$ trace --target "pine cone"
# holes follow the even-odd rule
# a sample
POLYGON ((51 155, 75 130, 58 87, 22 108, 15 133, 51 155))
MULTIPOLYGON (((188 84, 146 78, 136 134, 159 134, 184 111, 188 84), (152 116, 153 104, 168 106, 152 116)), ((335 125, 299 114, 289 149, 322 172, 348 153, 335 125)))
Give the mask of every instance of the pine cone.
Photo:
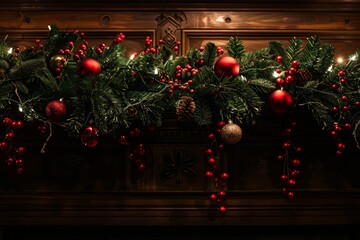
POLYGON ((5 74, 5 70, 1 68, 0 69, 0 78, 3 78, 5 74))
POLYGON ((180 99, 176 108, 176 113, 178 117, 178 120, 185 120, 189 121, 193 120, 194 116, 195 108, 196 110, 196 105, 193 98, 188 96, 182 96, 180 99))
POLYGON ((304 82, 310 81, 312 80, 312 76, 311 72, 307 69, 299 69, 298 72, 299 79, 304 82))

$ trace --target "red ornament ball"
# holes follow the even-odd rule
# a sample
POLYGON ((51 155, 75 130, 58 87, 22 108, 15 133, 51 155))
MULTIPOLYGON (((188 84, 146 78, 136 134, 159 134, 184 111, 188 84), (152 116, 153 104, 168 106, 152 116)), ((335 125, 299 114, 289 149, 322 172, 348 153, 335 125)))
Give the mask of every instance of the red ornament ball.
POLYGON ((46 114, 47 116, 51 121, 58 122, 62 121, 65 117, 67 113, 66 105, 61 101, 57 100, 54 100, 47 104, 46 109, 46 114))
POLYGON ((91 58, 86 58, 77 65, 77 72, 79 76, 83 76, 90 75, 96 76, 100 74, 101 72, 101 67, 100 63, 96 60, 91 58))
POLYGON ((283 90, 277 90, 270 94, 269 99, 269 103, 270 107, 274 113, 279 114, 284 114, 288 112, 291 108, 293 104, 293 99, 292 97, 287 91, 283 90))
POLYGON ((87 126, 83 131, 80 137, 81 137, 81 142, 87 147, 95 147, 98 143, 99 132, 98 129, 92 126, 87 126))
POLYGON ((219 58, 215 64, 214 68, 215 72, 219 77, 224 76, 229 77, 227 76, 231 76, 235 77, 239 75, 240 71, 240 66, 236 59, 232 57, 228 56, 223 57, 219 58))

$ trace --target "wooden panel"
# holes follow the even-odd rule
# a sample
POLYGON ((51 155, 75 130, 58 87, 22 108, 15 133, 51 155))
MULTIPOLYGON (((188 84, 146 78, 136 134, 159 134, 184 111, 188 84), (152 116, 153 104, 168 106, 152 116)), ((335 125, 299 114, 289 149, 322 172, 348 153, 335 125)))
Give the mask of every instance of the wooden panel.
POLYGON ((288 31, 284 31, 256 30, 253 31, 243 30, 184 30, 182 39, 183 43, 183 52, 190 48, 204 46, 208 41, 215 43, 216 45, 225 49, 226 43, 230 37, 238 37, 242 39, 246 50, 249 52, 257 50, 268 46, 269 41, 282 41, 286 47, 289 40, 293 37, 297 37, 304 40, 304 44, 308 37, 316 35, 320 37, 322 43, 332 44, 336 51, 336 57, 347 56, 355 52, 360 46, 360 31, 349 32, 345 32, 340 35, 334 35, 334 33, 330 31, 301 31, 295 30, 290 33, 288 31))

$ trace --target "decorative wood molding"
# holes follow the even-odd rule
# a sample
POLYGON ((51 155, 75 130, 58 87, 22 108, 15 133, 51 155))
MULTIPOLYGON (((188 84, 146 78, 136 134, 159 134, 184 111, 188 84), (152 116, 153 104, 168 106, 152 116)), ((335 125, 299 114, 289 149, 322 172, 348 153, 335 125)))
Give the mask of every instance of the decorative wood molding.
POLYGON ((50 226, 54 225, 79 226, 102 226, 106 225, 117 226, 121 225, 134 226, 228 226, 276 226, 311 225, 315 226, 324 225, 339 225, 360 224, 360 204, 357 200, 360 196, 360 192, 304 192, 299 194, 299 198, 294 200, 287 200, 277 193, 269 192, 248 192, 230 192, 227 201, 228 212, 224 215, 219 215, 217 209, 210 206, 207 197, 207 193, 169 192, 155 193, 147 192, 125 193, 101 193, 97 194, 75 193, 36 193, 32 192, 22 193, 0 193, 0 225, 6 226, 37 225, 50 226))

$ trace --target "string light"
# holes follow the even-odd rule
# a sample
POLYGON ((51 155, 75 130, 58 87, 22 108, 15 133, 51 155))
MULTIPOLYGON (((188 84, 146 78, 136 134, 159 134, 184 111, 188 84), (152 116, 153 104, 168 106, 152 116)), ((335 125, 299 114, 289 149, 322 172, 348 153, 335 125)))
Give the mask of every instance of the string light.
POLYGON ((18 108, 19 112, 23 112, 23 109, 21 105, 19 104, 18 108))
POLYGON ((135 54, 133 54, 130 56, 130 60, 133 60, 135 58, 135 54))
POLYGON ((158 73, 158 68, 155 68, 154 70, 154 74, 157 75, 158 73))
POLYGON ((13 50, 12 46, 8 51, 8 54, 12 54, 13 50))
POLYGON ((281 75, 278 73, 276 72, 278 71, 274 71, 273 73, 273 77, 276 78, 277 78, 281 75))
POLYGON ((355 54, 353 55, 349 58, 349 61, 353 61, 357 60, 357 56, 355 54))
POLYGON ((48 25, 49 32, 50 30, 51 32, 51 28, 52 29, 50 25, 48 25))
POLYGON ((331 72, 333 68, 333 65, 331 65, 327 70, 327 72, 331 72))
POLYGON ((344 62, 344 59, 342 57, 338 57, 337 59, 337 63, 339 63, 340 64, 344 62))

